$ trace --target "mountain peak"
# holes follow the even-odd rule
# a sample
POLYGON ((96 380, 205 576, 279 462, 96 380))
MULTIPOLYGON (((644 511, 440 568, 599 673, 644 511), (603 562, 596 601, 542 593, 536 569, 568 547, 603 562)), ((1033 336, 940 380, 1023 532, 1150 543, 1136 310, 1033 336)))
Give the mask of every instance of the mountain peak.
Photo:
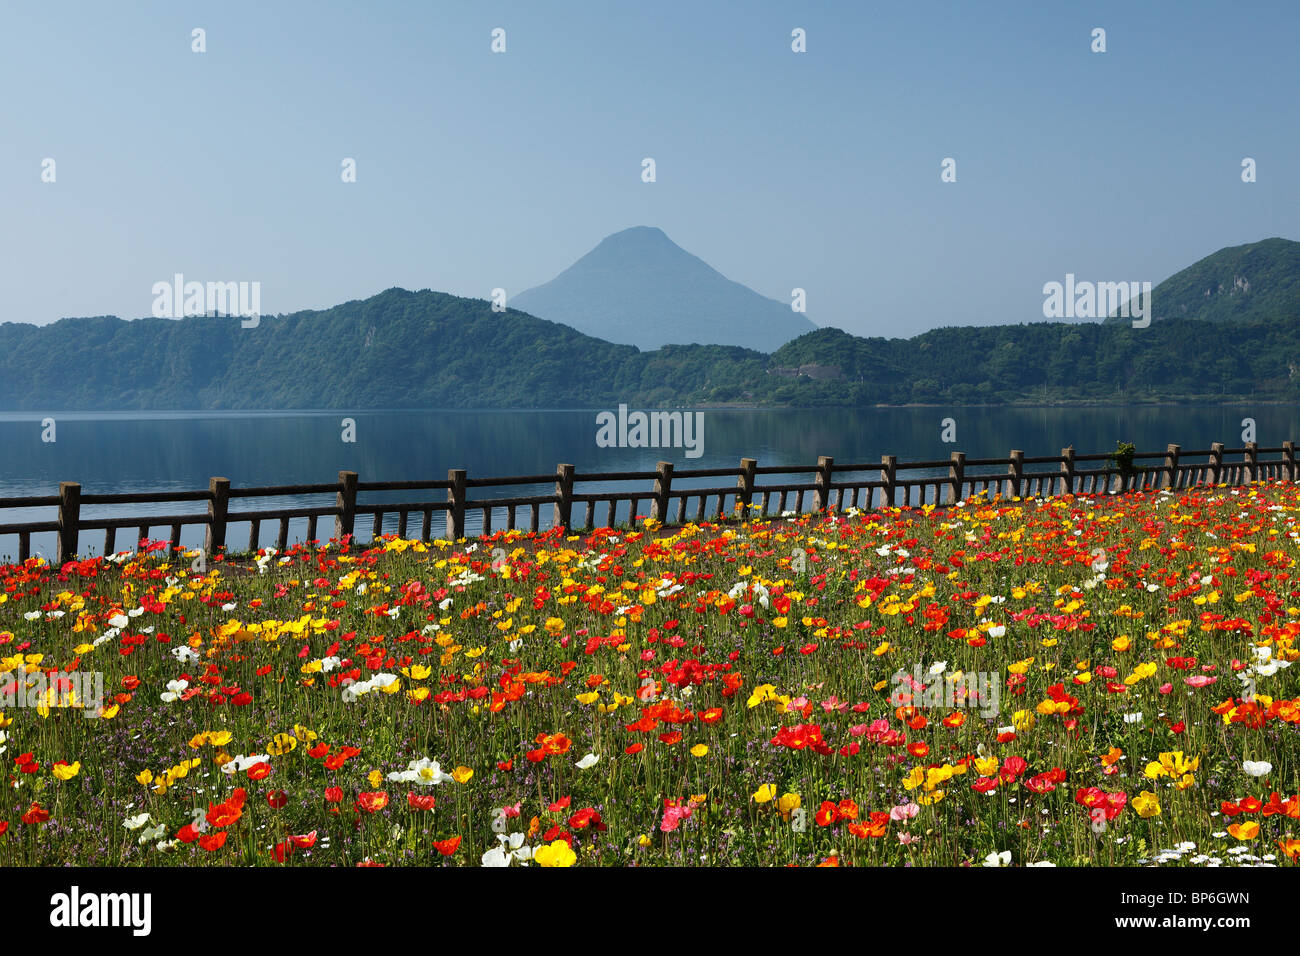
POLYGON ((659 241, 672 243, 660 227, 641 225, 630 227, 605 237, 600 244, 624 242, 640 242, 659 241))
POLYGON ((817 327, 799 312, 728 279, 671 240, 661 228, 642 225, 612 233, 553 280, 513 297, 511 306, 534 316, 565 324, 594 337, 651 351, 670 344, 713 344, 742 346, 769 352, 817 327))
POLYGON ((648 270, 678 267, 692 269, 710 269, 707 265, 672 241, 660 228, 649 226, 634 226, 607 236, 590 251, 571 266, 569 271, 617 269, 648 270))

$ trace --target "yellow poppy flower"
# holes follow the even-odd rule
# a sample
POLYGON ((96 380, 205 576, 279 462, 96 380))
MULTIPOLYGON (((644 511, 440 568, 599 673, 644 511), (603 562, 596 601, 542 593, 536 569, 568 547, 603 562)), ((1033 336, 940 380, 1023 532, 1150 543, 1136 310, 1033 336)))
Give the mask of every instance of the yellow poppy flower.
POLYGON ((558 839, 548 845, 540 847, 533 853, 533 859, 540 867, 571 867, 577 858, 574 852, 566 841, 558 839))

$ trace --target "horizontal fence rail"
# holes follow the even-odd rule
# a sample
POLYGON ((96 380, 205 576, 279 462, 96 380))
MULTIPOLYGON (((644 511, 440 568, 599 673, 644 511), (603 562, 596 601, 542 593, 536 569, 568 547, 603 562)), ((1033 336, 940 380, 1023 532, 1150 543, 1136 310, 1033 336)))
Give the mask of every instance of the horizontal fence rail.
POLYGON ((286 550, 292 519, 306 519, 305 541, 317 541, 321 518, 332 519, 331 537, 356 536, 358 518, 370 520, 371 541, 384 534, 386 517, 401 538, 413 537, 412 519, 419 519, 419 539, 434 539, 436 514, 441 538, 464 539, 467 513, 480 515, 483 536, 492 535, 500 511, 506 529, 557 527, 575 530, 635 524, 640 517, 677 525, 736 514, 770 517, 801 513, 900 506, 947 505, 978 495, 1026 498, 1067 494, 1086 495, 1298 480, 1294 441, 1271 449, 1252 444, 1230 449, 1217 442, 1208 449, 1187 451, 1172 443, 1162 452, 1135 452, 1127 462, 1111 454, 1077 455, 1070 446, 1058 456, 1028 457, 1014 449, 1007 458, 973 459, 958 451, 945 460, 902 462, 890 454, 875 462, 843 464, 822 456, 815 466, 759 466, 755 459, 743 457, 738 468, 676 470, 671 462, 660 462, 654 471, 578 473, 572 464, 560 464, 554 474, 470 479, 464 469, 450 469, 445 480, 362 482, 354 471, 339 471, 337 482, 233 489, 228 478, 213 477, 205 491, 83 494, 78 483, 62 482, 57 495, 0 498, 0 510, 55 508, 52 519, 0 525, 0 536, 17 536, 19 561, 30 557, 32 534, 55 533, 57 564, 79 556, 84 532, 103 532, 103 555, 115 553, 118 530, 135 529, 135 548, 145 543, 152 528, 168 528, 170 548, 179 548, 183 527, 202 526, 205 556, 227 550, 230 525, 248 524, 247 551, 258 551, 263 523, 278 524, 275 549, 286 550), (81 512, 86 506, 201 503, 206 510, 174 514, 134 516, 90 516, 81 512), (314 505, 258 508, 241 504, 255 499, 331 495, 334 500, 314 505), (378 492, 412 492, 411 501, 362 502, 358 496, 378 492), (478 489, 520 489, 550 485, 545 492, 498 497, 482 496, 478 489), (580 485, 638 483, 640 489, 581 490, 580 485))

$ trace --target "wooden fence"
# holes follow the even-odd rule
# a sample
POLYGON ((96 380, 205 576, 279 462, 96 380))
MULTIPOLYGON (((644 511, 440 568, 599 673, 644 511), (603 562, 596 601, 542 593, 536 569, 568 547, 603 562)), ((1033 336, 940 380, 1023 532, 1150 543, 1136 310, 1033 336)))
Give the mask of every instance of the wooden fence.
POLYGON ((228 478, 213 477, 205 491, 83 494, 79 483, 61 482, 58 495, 0 499, 0 509, 56 507, 58 516, 50 520, 0 524, 0 536, 17 535, 19 561, 28 559, 32 533, 57 533, 56 564, 78 556, 83 533, 103 531, 103 554, 115 553, 117 531, 134 528, 138 545, 154 527, 170 528, 170 546, 179 547, 182 527, 204 525, 206 555, 226 549, 230 524, 249 524, 248 551, 258 550, 262 522, 278 522, 277 550, 286 549, 291 519, 307 519, 306 541, 316 540, 320 518, 333 518, 332 537, 356 534, 358 519, 371 518, 371 540, 382 534, 384 515, 397 516, 397 534, 408 537, 411 517, 420 518, 419 538, 431 540, 435 513, 445 516, 442 538, 464 538, 466 513, 481 512, 483 535, 493 533, 496 512, 502 511, 506 529, 516 529, 522 510, 529 530, 540 531, 544 506, 551 508, 550 526, 579 529, 596 527, 597 505, 605 505, 603 526, 614 527, 620 503, 627 503, 626 523, 646 515, 666 524, 683 524, 688 518, 688 500, 695 500, 693 520, 725 517, 741 505, 749 515, 769 516, 792 512, 858 509, 952 503, 979 494, 1030 497, 1068 493, 1090 494, 1297 479, 1295 445, 1291 440, 1276 448, 1260 448, 1255 442, 1232 450, 1217 442, 1208 450, 1184 451, 1172 444, 1163 452, 1135 453, 1130 466, 1123 469, 1113 454, 1076 455, 1071 446, 1058 456, 1029 457, 1014 449, 1007 458, 972 459, 956 451, 947 460, 903 462, 888 454, 878 463, 839 464, 822 456, 814 467, 759 466, 755 459, 742 458, 739 468, 675 470, 673 463, 660 462, 656 471, 577 473, 571 464, 560 464, 554 474, 470 479, 464 469, 450 469, 446 480, 362 482, 356 472, 340 471, 337 482, 233 489, 228 478), (84 506, 203 502, 207 512, 126 517, 83 515, 84 506), (232 502, 289 496, 333 496, 333 503, 298 507, 232 510, 232 502), (445 492, 443 501, 363 502, 358 499, 367 492, 445 492), (472 489, 526 487, 553 483, 553 490, 541 494, 470 498, 472 489), (593 483, 641 483, 642 489, 582 491, 577 486, 593 483), (733 478, 734 484, 699 487, 674 486, 674 481, 733 478), (770 475, 805 479, 758 483, 770 475))

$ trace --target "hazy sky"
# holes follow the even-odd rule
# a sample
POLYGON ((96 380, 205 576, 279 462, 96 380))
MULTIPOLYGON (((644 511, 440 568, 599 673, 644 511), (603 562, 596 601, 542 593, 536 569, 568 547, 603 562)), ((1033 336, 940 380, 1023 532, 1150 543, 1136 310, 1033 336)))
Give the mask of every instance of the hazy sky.
POLYGON ((1219 248, 1277 235, 1300 240, 1299 3, 1288 2, 761 2, 562 0, 431 2, 3 3, 0 7, 0 320, 45 323, 67 315, 149 315, 153 283, 183 272, 187 279, 261 281, 263 313, 325 307, 401 285, 485 298, 498 285, 512 294, 550 279, 612 231, 651 224, 732 279, 786 302, 795 286, 807 289, 809 318, 859 334, 908 335, 934 326, 1041 320, 1044 282, 1064 279, 1158 281, 1219 248), (1242 157, 1258 161, 1258 182, 1241 182, 1242 157), (957 183, 939 181, 944 157, 957 159, 957 183), (1106 29, 1107 53, 1090 52, 1092 28, 1106 29), (642 158, 657 160, 657 183, 641 182, 642 158), (356 158, 357 183, 340 181, 343 158, 356 158), (807 53, 791 52, 791 30, 807 30, 807 53), (192 28, 205 29, 207 53, 191 52, 192 28), (506 53, 490 52, 494 27, 506 29, 506 53), (44 158, 56 160, 56 183, 40 182, 44 158))

